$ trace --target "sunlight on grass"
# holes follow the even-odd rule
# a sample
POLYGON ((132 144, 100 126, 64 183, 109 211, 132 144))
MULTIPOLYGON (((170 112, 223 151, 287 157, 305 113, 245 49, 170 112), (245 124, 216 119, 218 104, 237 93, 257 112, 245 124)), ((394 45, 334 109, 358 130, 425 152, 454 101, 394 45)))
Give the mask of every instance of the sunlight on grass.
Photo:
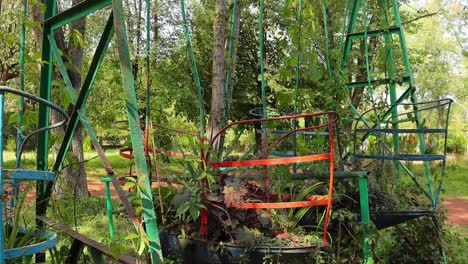
POLYGON ((468 161, 464 160, 451 160, 453 161, 448 161, 446 171, 446 177, 444 182, 443 193, 445 197, 459 197, 468 198, 468 161))
POLYGON ((457 225, 453 225, 453 226, 457 233, 461 235, 463 237, 468 239, 468 226, 457 225))
MULTIPOLYGON (((443 180, 442 189, 442 193, 443 197, 448 197, 452 198, 456 197, 461 198, 468 198, 468 160, 456 156, 455 158, 447 161, 446 168, 445 178, 443 180)), ((423 164, 411 164, 409 167, 413 174, 422 182, 424 182, 423 164)), ((409 177, 403 177, 402 181, 406 183, 412 183, 409 177)), ((440 175, 441 171, 441 167, 440 165, 434 170, 440 175)))
MULTIPOLYGON (((108 219, 106 208, 106 202, 104 198, 97 197, 81 198, 65 197, 52 203, 48 216, 53 219, 64 222, 81 233, 99 242, 109 245, 111 241, 109 234, 108 219)), ((112 200, 114 210, 113 217, 115 231, 113 241, 118 243, 122 253, 131 253, 136 251, 133 242, 124 238, 129 234, 135 231, 125 216, 124 210, 119 200, 112 200)))

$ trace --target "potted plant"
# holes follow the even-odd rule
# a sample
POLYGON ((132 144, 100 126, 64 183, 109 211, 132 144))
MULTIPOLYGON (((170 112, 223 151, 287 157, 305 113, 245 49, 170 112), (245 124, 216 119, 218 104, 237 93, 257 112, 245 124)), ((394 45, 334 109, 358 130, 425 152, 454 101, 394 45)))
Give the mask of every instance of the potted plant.
MULTIPOLYGON (((323 159, 321 164, 311 163, 284 162, 267 168, 263 166, 227 166, 226 160, 261 160, 270 160, 271 152, 291 145, 280 135, 280 143, 277 138, 268 143, 267 151, 238 152, 235 156, 225 151, 223 161, 219 162, 219 152, 213 151, 213 141, 208 144, 192 142, 192 155, 187 154, 182 157, 170 157, 183 171, 173 175, 177 182, 159 186, 155 191, 155 197, 159 196, 157 208, 163 216, 160 220, 160 224, 163 228, 161 239, 164 253, 185 263, 262 263, 266 261, 294 263, 305 262, 326 240, 327 233, 323 231, 322 224, 328 222, 329 210, 314 209, 313 205, 323 205, 326 209, 329 202, 327 194, 332 185, 306 177, 310 172, 330 167, 330 159, 323 159), (264 177, 264 171, 268 169, 268 177, 264 177), (200 155, 199 149, 206 155, 200 155), (203 220, 203 211, 207 212, 203 220)), ((311 149, 307 142, 295 139, 297 156, 301 155, 299 148, 311 149)), ((225 138, 228 147, 235 143, 240 147, 239 138, 225 138)), ((289 135, 307 130, 302 122, 303 127, 292 131, 289 135)), ((329 131, 331 121, 320 127, 329 131)), ((323 149, 323 142, 329 142, 326 136, 326 140, 316 142, 323 149)), ((282 124, 282 120, 272 120, 278 124, 282 124)), ((297 157, 289 160, 296 161, 297 157)))

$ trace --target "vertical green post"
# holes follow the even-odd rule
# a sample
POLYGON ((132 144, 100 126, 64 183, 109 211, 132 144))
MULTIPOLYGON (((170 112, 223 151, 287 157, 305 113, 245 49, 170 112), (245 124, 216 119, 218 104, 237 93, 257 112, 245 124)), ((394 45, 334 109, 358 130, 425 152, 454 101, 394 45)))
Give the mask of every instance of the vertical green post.
MULTIPOLYGON (((351 34, 354 31, 356 23, 356 19, 358 14, 360 4, 360 0, 354 0, 352 9, 349 21, 349 25, 347 31, 347 35, 351 34)), ((352 40, 348 37, 346 37, 344 47, 344 52, 342 64, 342 76, 345 76, 347 71, 347 63, 351 50, 352 44, 352 40)))
POLYGON ((400 14, 398 2, 397 0, 392 0, 393 11, 395 16, 395 18, 396 26, 400 28, 399 34, 400 44, 402 51, 403 60, 405 68, 405 72, 406 74, 409 78, 409 85, 411 89, 414 85, 414 81, 413 76, 411 70, 411 65, 409 60, 408 51, 406 45, 405 36, 400 14))
MULTIPOLYGON (((301 49, 301 40, 302 18, 302 0, 299 0, 298 3, 297 9, 296 20, 298 28, 297 39, 297 56, 296 58, 297 60, 295 68, 295 91, 294 110, 293 114, 297 114, 298 110, 298 101, 300 85, 301 63, 302 52, 301 49)), ((294 139, 296 138, 295 136, 294 139)))
MULTIPOLYGON (((402 51, 403 60, 405 68, 405 72, 409 79, 409 89, 413 90, 411 93, 411 98, 414 104, 417 100, 414 90, 414 83, 413 76, 411 71, 411 67, 407 50, 404 32, 397 0, 392 0, 393 9, 395 16, 396 25, 400 28, 399 34, 400 44, 402 51)), ((427 187, 431 196, 431 202, 434 208, 436 205, 436 201, 434 195, 434 189, 431 178, 430 167, 428 161, 423 161, 424 175, 427 187)), ((425 153, 425 148, 424 137, 422 133, 418 133, 419 149, 421 154, 425 153)), ((414 108, 416 119, 416 124, 418 129, 422 128, 421 127, 421 118, 416 106, 414 108)))
POLYGON ((326 5, 324 1, 322 1, 322 12, 324 25, 325 41, 326 55, 326 59, 327 71, 330 79, 332 78, 332 74, 331 61, 329 37, 328 27, 327 22, 328 24, 328 17, 326 5))
MULTIPOLYGON (((19 60, 19 69, 20 67, 19 76, 19 89, 24 92, 24 84, 25 52, 25 28, 26 18, 28 14, 27 11, 27 0, 23 0, 23 12, 21 18, 20 41, 19 60)), ((24 97, 20 96, 18 103, 18 117, 16 123, 17 128, 16 151, 16 168, 19 168, 21 160, 19 158, 20 153, 19 152, 21 146, 24 138, 22 123, 23 125, 24 105, 24 97)), ((12 183, 13 191, 11 202, 11 206, 13 207, 19 192, 18 182, 15 179, 12 183)))
MULTIPOLYGON (((28 14, 28 9, 27 0, 23 0, 23 11, 21 19, 20 42, 20 62, 19 69, 20 67, 19 78, 19 87, 21 91, 24 91, 25 76, 24 72, 25 64, 25 28, 26 18, 28 14)), ((23 122, 24 108, 24 97, 19 97, 18 109, 17 128, 18 126, 17 135, 17 139, 16 146, 17 151, 16 155, 19 156, 18 150, 22 143, 23 139, 22 126, 23 122)), ((19 167, 19 159, 17 159, 16 169, 19 167)))
MULTIPOLYGON (((41 65, 40 88, 40 97, 46 100, 50 100, 52 85, 53 63, 53 57, 51 47, 47 36, 52 33, 51 27, 48 23, 44 23, 42 41, 42 56, 41 60, 47 62, 41 65)), ((45 130, 38 133, 37 138, 37 160, 36 164, 37 170, 45 171, 48 170, 48 156, 49 134, 49 130, 45 130)), ((47 184, 45 181, 37 181, 36 186, 36 216, 41 216, 45 215, 47 208, 47 201, 50 195, 46 192, 47 184)), ((43 128, 48 127, 49 123, 50 108, 49 108, 44 104, 39 104, 39 116, 38 127, 43 128)), ((45 2, 46 8, 44 16, 44 21, 54 16, 56 12, 56 0, 46 0, 45 2)), ((39 263, 45 262, 45 253, 40 253, 36 255, 36 262, 39 263)), ((39 230, 43 229, 45 224, 39 220, 36 220, 36 224, 39 230)))
MULTIPOLYGON (((48 62, 41 66, 40 96, 42 99, 50 100, 52 83, 53 63, 53 56, 49 40, 48 35, 52 33, 51 27, 48 23, 44 23, 42 45, 42 61, 48 62)), ((49 131, 45 130, 38 133, 37 166, 37 170, 47 170, 48 160, 47 162, 48 154, 49 131)), ((48 127, 50 110, 45 104, 39 104, 39 120, 38 127, 48 127)), ((55 15, 56 9, 56 0, 46 0, 46 11, 44 17, 45 20, 55 15)), ((38 197, 43 196, 43 189, 39 187, 45 186, 39 180, 38 189, 38 197)), ((42 208, 36 208, 37 210, 42 208)))
MULTIPOLYGON (((148 161, 149 159, 149 148, 150 118, 151 112, 150 101, 151 76, 150 78, 150 47, 151 43, 150 38, 150 31, 151 22, 150 24, 151 14, 151 5, 150 0, 146 0, 146 86, 145 95, 146 99, 145 108, 145 154, 148 155, 148 161)), ((151 162, 148 162, 150 168, 151 162)))
MULTIPOLYGON (((393 42, 390 33, 387 31, 385 31, 384 36, 385 44, 385 48, 387 56, 385 62, 388 74, 388 79, 393 79, 395 76, 395 64, 393 50, 393 42)), ((398 127, 398 117, 397 119, 398 112, 397 107, 392 107, 391 111, 392 117, 392 127, 394 130, 392 134, 393 150, 395 154, 398 154, 400 150, 400 146, 399 135, 397 131, 398 127)), ((382 19, 382 23, 386 30, 389 26, 389 23, 387 15, 388 5, 387 0, 380 0, 383 14, 382 19)), ((396 86, 395 82, 390 82, 389 86, 390 98, 391 105, 393 106, 397 104, 397 97, 396 86)), ((401 169, 399 163, 396 161, 394 161, 394 165, 396 172, 397 183, 396 184, 398 192, 401 186, 401 169)), ((402 26, 397 23, 397 26, 402 26)), ((405 56, 404 53, 403 51, 403 56, 405 56)))
POLYGON ((101 178, 101 181, 104 182, 105 186, 106 204, 108 218, 109 234, 111 239, 113 239, 114 235, 114 231, 113 214, 113 208, 111 196, 110 187, 110 182, 112 182, 112 178, 108 177, 101 178))
POLYGON ((192 77, 195 85, 197 96, 199 103, 199 116, 200 120, 199 129, 199 137, 202 138, 205 136, 205 113, 203 97, 203 93, 200 82, 197 66, 190 36, 190 32, 185 10, 185 0, 180 0, 180 6, 183 24, 184 30, 184 36, 186 43, 191 64, 192 77))
POLYGON ((261 84, 262 104, 262 115, 263 119, 268 117, 267 113, 266 92, 266 86, 264 72, 264 34, 263 30, 264 8, 264 0, 260 0, 259 11, 259 49, 260 55, 259 53, 260 59, 259 57, 260 63, 261 84))
POLYGON ((231 65, 233 59, 235 34, 236 28, 236 14, 238 6, 237 3, 238 0, 233 0, 232 3, 231 25, 230 30, 230 34, 228 48, 228 55, 226 63, 226 67, 225 88, 224 100, 223 119, 223 123, 225 124, 227 123, 229 106, 230 88, 231 82, 230 84, 231 75, 233 74, 231 65))
POLYGON ((368 196, 368 186, 367 175, 363 174, 359 174, 359 188, 360 200, 361 218, 361 222, 364 226, 363 231, 363 236, 364 240, 363 245, 364 263, 373 263, 372 255, 371 246, 370 242, 368 238, 369 236, 368 232, 369 232, 368 228, 371 223, 370 216, 368 196))
POLYGON ((114 22, 116 38, 117 42, 122 80, 126 97, 126 104, 128 115, 128 119, 131 136, 131 142, 134 150, 133 154, 137 172, 139 185, 144 186, 141 192, 141 197, 143 208, 143 213, 146 230, 150 240, 149 251, 152 263, 163 263, 163 258, 159 240, 159 232, 156 220, 156 213, 155 213, 147 164, 144 152, 143 139, 140 127, 138 111, 138 106, 132 70, 128 41, 123 5, 121 0, 112 0, 112 9, 114 13, 114 22))

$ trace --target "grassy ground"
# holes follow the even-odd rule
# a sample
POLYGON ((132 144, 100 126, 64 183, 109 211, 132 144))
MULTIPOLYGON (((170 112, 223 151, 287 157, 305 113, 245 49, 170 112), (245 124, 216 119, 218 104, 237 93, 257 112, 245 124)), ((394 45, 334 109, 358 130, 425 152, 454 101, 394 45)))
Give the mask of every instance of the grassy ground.
POLYGON ((444 183, 443 193, 445 197, 449 197, 468 198, 468 160, 452 160, 448 161, 446 173, 447 176, 444 183))
MULTIPOLYGON (((463 237, 467 239, 468 239, 468 226, 456 226, 454 227, 456 231, 456 232, 460 234, 463 237)), ((467 243, 467 248, 468 246, 468 241, 467 243)))

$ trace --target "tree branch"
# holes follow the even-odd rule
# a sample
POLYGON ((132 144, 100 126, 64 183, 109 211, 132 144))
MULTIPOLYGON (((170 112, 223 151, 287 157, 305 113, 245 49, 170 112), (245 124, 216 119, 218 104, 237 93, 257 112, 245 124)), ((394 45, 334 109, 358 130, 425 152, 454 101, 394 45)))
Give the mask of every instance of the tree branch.
POLYGON ((403 22, 403 25, 411 23, 421 19, 437 15, 438 14, 439 14, 440 9, 435 12, 426 14, 415 18, 408 21, 403 22))

